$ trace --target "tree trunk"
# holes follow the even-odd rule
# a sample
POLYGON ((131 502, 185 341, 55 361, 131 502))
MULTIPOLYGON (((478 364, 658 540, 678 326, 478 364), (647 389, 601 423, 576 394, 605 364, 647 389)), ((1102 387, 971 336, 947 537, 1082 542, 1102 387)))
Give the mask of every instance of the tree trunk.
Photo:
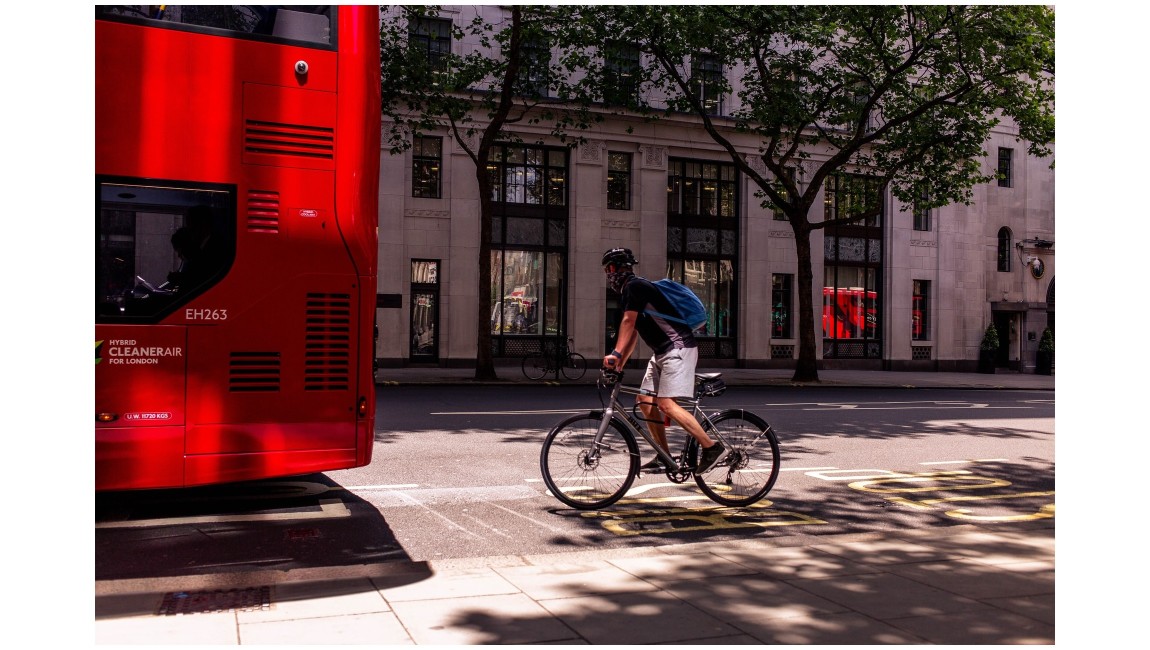
POLYGON ((475 158, 477 185, 479 189, 480 219, 479 266, 477 300, 477 325, 476 380, 492 380, 497 379, 493 361, 490 313, 492 305, 491 287, 492 185, 487 166, 491 149, 504 125, 513 103, 515 82, 519 78, 523 40, 522 7, 511 6, 512 26, 505 53, 507 64, 499 93, 500 97, 498 104, 481 136, 475 158))
POLYGON ((816 327, 813 299, 813 276, 810 234, 809 229, 793 227, 795 234, 798 282, 797 289, 799 296, 799 355, 792 380, 798 382, 815 382, 819 380, 817 368, 816 327))
POLYGON ((497 380, 493 359, 490 315, 491 311, 491 243, 492 229, 491 182, 486 164, 487 158, 485 150, 480 152, 480 163, 476 165, 476 175, 480 198, 480 238, 479 247, 477 301, 477 342, 476 365, 474 379, 479 380, 497 380))

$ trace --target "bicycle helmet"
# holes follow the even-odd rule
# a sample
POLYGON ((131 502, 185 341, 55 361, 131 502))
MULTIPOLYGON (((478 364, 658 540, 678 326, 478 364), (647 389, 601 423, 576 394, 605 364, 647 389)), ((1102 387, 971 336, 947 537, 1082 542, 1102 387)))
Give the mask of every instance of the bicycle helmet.
POLYGON ((605 267, 610 264, 614 264, 618 266, 633 266, 638 264, 638 260, 634 256, 630 249, 621 247, 609 249, 603 256, 601 265, 605 267))

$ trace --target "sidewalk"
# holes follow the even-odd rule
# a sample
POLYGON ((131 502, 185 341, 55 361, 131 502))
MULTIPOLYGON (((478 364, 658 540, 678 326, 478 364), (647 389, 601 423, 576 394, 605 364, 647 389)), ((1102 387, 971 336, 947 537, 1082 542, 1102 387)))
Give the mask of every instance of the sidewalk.
MULTIPOLYGON (((1055 390, 1055 376, 1003 371, 993 374, 946 372, 909 372, 854 370, 820 370, 818 384, 804 384, 791 381, 793 369, 773 369, 699 368, 698 373, 720 372, 729 386, 801 386, 923 388, 996 389, 1022 389, 1055 390)), ((432 367, 410 368, 380 368, 376 374, 377 385, 439 384, 444 385, 572 385, 593 384, 598 378, 597 368, 589 367, 583 377, 574 381, 549 375, 542 380, 534 381, 527 379, 519 366, 496 366, 497 382, 481 382, 474 380, 474 368, 446 368, 432 367)), ((627 370, 627 381, 641 379, 641 369, 627 370)))
POLYGON ((612 645, 655 644, 1055 644, 1055 572, 1053 519, 988 527, 968 525, 901 532, 789 537, 604 551, 588 550, 537 556, 515 556, 192 577, 98 582, 96 586, 96 644, 270 644, 483 645, 487 644, 612 645), (262 592, 265 603, 246 609, 164 615, 156 613, 183 590, 187 600, 210 600, 215 589, 262 592))

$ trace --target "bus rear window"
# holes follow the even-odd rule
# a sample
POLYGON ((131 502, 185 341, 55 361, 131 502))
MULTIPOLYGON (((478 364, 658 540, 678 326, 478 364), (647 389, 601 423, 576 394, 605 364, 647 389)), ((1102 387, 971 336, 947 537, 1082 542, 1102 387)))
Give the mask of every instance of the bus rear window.
POLYGON ((223 35, 234 35, 264 40, 294 42, 334 47, 333 6, 273 5, 244 6, 194 5, 96 5, 97 19, 115 20, 178 28, 184 28, 223 35))
POLYGON ((96 322, 154 322, 214 284, 224 276, 234 257, 235 191, 229 187, 205 187, 118 179, 97 181, 96 322))

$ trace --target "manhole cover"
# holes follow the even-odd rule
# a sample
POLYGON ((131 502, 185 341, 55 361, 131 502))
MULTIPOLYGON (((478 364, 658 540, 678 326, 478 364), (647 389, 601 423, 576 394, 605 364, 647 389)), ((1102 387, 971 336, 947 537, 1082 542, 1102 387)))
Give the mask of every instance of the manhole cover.
POLYGON ((271 587, 263 586, 241 589, 237 589, 185 592, 170 592, 165 594, 157 614, 162 616, 235 611, 257 611, 271 609, 271 587))

